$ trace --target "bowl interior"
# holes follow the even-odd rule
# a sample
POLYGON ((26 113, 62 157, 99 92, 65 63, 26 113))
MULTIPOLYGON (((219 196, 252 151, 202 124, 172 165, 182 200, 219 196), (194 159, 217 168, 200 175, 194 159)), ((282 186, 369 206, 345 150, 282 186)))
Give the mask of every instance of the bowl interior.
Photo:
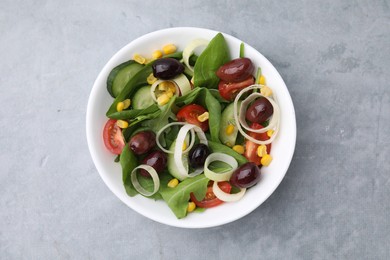
MULTIPOLYGON (((199 38, 212 39, 218 32, 206 29, 205 28, 172 28, 149 33, 131 42, 116 53, 108 62, 98 76, 93 86, 88 102, 86 124, 87 139, 90 152, 95 165, 102 179, 113 193, 122 201, 131 208, 144 216, 161 223, 173 226, 189 228, 201 228, 217 226, 234 221, 250 213, 260 205, 270 196, 280 183, 285 175, 290 164, 295 149, 296 131, 295 111, 289 92, 282 78, 272 64, 261 54, 249 45, 245 44, 245 56, 250 58, 256 67, 260 67, 267 80, 267 84, 272 88, 278 100, 281 111, 281 122, 279 135, 273 143, 272 150, 273 161, 269 167, 263 167, 261 181, 255 186, 248 190, 243 199, 234 203, 226 203, 216 208, 208 209, 204 212, 189 214, 186 218, 178 220, 164 201, 156 201, 139 196, 129 197, 126 193, 122 183, 121 168, 119 164, 114 162, 115 156, 106 150, 102 137, 102 130, 107 119, 105 114, 113 100, 106 90, 106 80, 109 73, 115 66, 130 59, 136 53, 149 57, 153 51, 168 43, 172 43, 176 45, 182 50, 191 40, 199 38)), ((239 57, 239 46, 242 41, 229 35, 224 34, 233 58, 239 57)))

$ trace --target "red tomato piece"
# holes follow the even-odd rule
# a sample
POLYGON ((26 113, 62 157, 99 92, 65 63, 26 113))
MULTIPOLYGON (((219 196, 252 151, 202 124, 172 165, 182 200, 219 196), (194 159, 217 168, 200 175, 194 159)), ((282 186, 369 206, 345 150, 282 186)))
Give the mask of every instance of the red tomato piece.
MULTIPOLYGON (((257 151, 259 145, 251 141, 247 140, 245 146, 245 152, 244 154, 248 161, 252 162, 258 165, 260 165, 261 157, 258 156, 257 151)), ((267 133, 257 133, 249 132, 249 136, 250 136, 258 140, 264 141, 269 139, 267 133)), ((254 129, 260 129, 264 127, 260 124, 256 123, 252 123, 250 127, 254 129)), ((266 144, 267 149, 267 153, 270 153, 271 149, 271 144, 266 144)))
POLYGON ((203 107, 199 105, 195 104, 190 104, 181 108, 177 114, 177 120, 183 122, 185 122, 199 126, 204 132, 208 130, 209 126, 208 124, 208 120, 201 122, 198 120, 198 116, 202 115, 204 113, 208 111, 203 107))
MULTIPOLYGON (((209 208, 217 206, 223 203, 224 202, 217 198, 213 192, 212 186, 213 182, 211 181, 210 180, 205 197, 202 201, 198 201, 192 192, 190 195, 192 203, 193 201, 197 206, 198 207, 205 208, 209 208)), ((229 182, 224 181, 226 182, 219 182, 218 185, 221 189, 223 191, 226 193, 230 193, 232 187, 229 183, 229 182)))
POLYGON ((220 95, 225 99, 229 101, 232 101, 242 89, 249 86, 254 84, 255 82, 253 76, 249 76, 248 78, 243 81, 239 82, 226 82, 221 80, 219 83, 218 88, 220 95))
POLYGON ((112 153, 117 155, 121 153, 125 145, 125 141, 121 131, 120 127, 117 126, 116 121, 118 120, 110 119, 106 122, 103 132, 103 137, 104 143, 107 149, 112 153))

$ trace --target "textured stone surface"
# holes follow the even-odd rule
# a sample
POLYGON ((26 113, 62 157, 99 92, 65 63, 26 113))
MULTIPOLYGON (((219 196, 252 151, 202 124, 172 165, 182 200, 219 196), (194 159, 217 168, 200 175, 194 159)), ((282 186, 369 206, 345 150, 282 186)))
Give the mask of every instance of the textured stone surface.
POLYGON ((390 253, 390 84, 390 4, 388 0, 359 1, 128 1, 23 1, 2 0, 0 4, 0 102, 3 106, 0 110, 0 259, 176 259, 239 259, 334 259, 390 259, 390 253), (262 205, 247 217, 221 227, 202 230, 189 230, 170 227, 148 220, 121 203, 102 182, 89 155, 85 134, 85 114, 89 93, 97 75, 107 60, 120 48, 137 37, 152 31, 173 26, 198 26, 226 32, 244 40, 262 52, 279 70, 289 89, 296 108, 298 132, 296 151, 288 173, 276 192, 262 205))

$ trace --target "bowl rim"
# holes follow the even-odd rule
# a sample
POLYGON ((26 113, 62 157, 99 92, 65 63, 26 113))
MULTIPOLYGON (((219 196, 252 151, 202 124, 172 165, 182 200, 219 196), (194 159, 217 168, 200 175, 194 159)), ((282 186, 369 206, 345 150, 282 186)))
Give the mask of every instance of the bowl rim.
MULTIPOLYGON (((166 225, 184 228, 206 228, 220 226, 237 220, 249 214, 257 208, 268 199, 280 184, 287 172, 293 158, 296 146, 297 128, 296 121, 295 110, 291 96, 285 83, 280 74, 269 60, 261 53, 243 41, 226 33, 209 29, 197 27, 173 27, 150 32, 134 39, 120 49, 107 61, 95 80, 89 96, 86 115, 86 131, 88 147, 95 166, 100 176, 108 188, 124 203, 129 207, 138 213, 152 220, 166 225), (123 192, 114 188, 109 179, 104 173, 104 167, 101 161, 97 160, 98 159, 96 144, 93 142, 91 133, 93 124, 92 118, 94 101, 99 91, 99 85, 101 85, 102 79, 105 83, 104 75, 113 68, 111 64, 120 57, 131 47, 131 45, 144 40, 150 37, 178 31, 179 32, 185 30, 190 30, 197 33, 216 34, 221 32, 228 41, 243 42, 246 46, 246 48, 251 48, 260 55, 271 69, 275 70, 275 76, 283 83, 283 87, 288 95, 288 105, 291 110, 289 112, 293 119, 289 128, 292 148, 286 156, 286 161, 289 162, 285 165, 285 169, 280 169, 283 173, 275 182, 274 188, 270 189, 267 194, 263 196, 265 198, 240 214, 236 214, 234 217, 226 218, 221 218, 221 220, 216 223, 198 223, 197 225, 189 224, 183 219, 178 219, 173 215, 175 219, 174 221, 169 221, 162 219, 156 215, 150 215, 137 206, 131 205, 126 201, 129 198, 127 194, 125 199, 123 195, 123 192)), ((207 214, 206 212, 201 214, 207 214)))

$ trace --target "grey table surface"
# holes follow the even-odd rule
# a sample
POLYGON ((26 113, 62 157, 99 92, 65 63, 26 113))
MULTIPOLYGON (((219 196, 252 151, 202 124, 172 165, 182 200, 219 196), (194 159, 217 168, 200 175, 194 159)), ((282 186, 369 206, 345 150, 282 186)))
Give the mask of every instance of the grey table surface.
POLYGON ((280 259, 390 259, 390 254, 390 83, 390 4, 389 0, 359 1, 117 1, 22 1, 1 0, 0 5, 0 104, 0 164, 0 259, 280 259), (224 226, 194 230, 171 227, 147 219, 120 202, 103 183, 91 159, 86 141, 85 120, 87 101, 95 78, 109 58, 120 48, 143 34, 160 29, 180 26, 189 26, 209 28, 236 36, 256 48, 272 62, 285 80, 295 105, 298 133, 295 154, 288 172, 281 184, 268 200, 248 216, 224 226))

